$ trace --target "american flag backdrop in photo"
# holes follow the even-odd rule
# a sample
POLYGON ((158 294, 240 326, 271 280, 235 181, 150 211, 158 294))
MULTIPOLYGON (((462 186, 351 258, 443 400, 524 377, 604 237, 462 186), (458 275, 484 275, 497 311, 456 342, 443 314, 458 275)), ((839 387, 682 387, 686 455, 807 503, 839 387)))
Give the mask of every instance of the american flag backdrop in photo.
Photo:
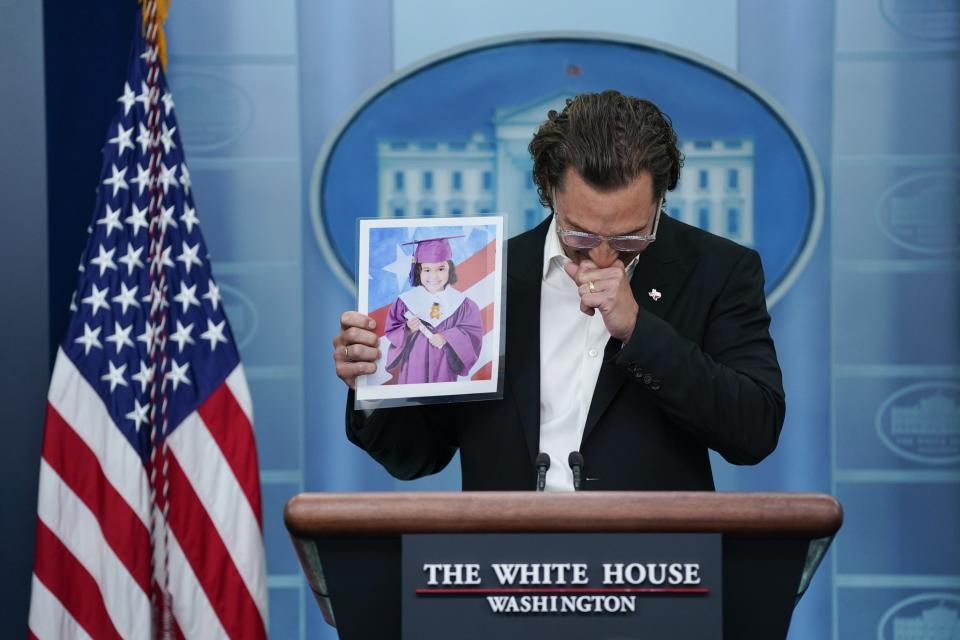
POLYGON ((158 20, 154 3, 147 2, 145 32, 138 28, 117 113, 108 129, 96 206, 81 264, 69 327, 58 351, 49 391, 41 464, 35 558, 29 619, 31 638, 45 638, 266 637, 267 601, 260 488, 249 391, 201 233, 171 96, 158 59, 158 20))

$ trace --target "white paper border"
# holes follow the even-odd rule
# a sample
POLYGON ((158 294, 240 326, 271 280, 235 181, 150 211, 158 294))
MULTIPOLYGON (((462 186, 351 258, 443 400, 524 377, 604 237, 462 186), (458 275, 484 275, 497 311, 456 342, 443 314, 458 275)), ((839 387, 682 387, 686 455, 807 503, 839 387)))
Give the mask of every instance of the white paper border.
POLYGON ((391 218, 359 219, 358 266, 357 270, 358 312, 369 315, 369 285, 370 233, 372 229, 385 228, 409 228, 413 230, 441 227, 463 227, 467 236, 471 227, 495 227, 495 265, 493 273, 493 325, 490 331, 484 338, 484 343, 495 352, 491 354, 491 376, 490 380, 384 385, 370 385, 366 375, 357 377, 356 390, 356 400, 363 403, 390 400, 390 406, 399 406, 398 400, 411 400, 413 404, 424 404, 434 397, 441 401, 449 401, 449 396, 463 396, 475 394, 495 394, 500 390, 502 330, 501 321, 502 317, 504 272, 503 265, 505 244, 504 239, 504 214, 493 214, 480 216, 421 218, 391 218))

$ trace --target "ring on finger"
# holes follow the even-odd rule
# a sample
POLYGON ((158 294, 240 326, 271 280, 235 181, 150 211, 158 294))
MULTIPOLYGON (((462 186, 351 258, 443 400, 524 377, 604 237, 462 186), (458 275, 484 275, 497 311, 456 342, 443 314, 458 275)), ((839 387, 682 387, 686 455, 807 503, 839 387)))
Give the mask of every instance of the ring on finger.
POLYGON ((589 292, 591 293, 595 293, 596 289, 595 285, 593 281, 589 281, 588 284, 589 292))
POLYGON ((348 345, 344 345, 343 348, 343 354, 345 361, 350 362, 351 362, 349 355, 348 349, 348 345))

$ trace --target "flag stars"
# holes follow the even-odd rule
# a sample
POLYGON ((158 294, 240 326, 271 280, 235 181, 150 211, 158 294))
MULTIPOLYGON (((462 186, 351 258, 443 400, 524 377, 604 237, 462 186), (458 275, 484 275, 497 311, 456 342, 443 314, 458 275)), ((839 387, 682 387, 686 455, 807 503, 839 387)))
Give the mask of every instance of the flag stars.
POLYGON ((129 189, 128 185, 124 177, 127 171, 127 166, 119 170, 115 163, 111 165, 111 177, 104 180, 103 184, 108 185, 113 187, 112 197, 115 197, 120 189, 129 189))
POLYGON ((122 230, 123 226, 119 219, 122 209, 114 210, 107 203, 104 217, 98 220, 96 224, 99 225, 106 225, 105 234, 108 238, 114 229, 122 230))
POLYGON ((180 182, 183 188, 185 195, 189 195, 192 184, 190 173, 185 163, 181 163, 180 168, 181 177, 180 178, 180 182))
MULTIPOLYGON (((125 255, 118 258, 118 261, 126 266, 128 270, 128 276, 132 275, 135 268, 139 267, 141 268, 145 266, 140 256, 144 249, 142 246, 134 250, 133 243, 128 243, 127 247, 127 251, 125 255)), ((134 291, 137 290, 135 286, 134 291)))
POLYGON ((185 326, 177 319, 177 330, 168 337, 172 342, 176 342, 178 346, 178 353, 182 353, 183 349, 186 344, 195 344, 194 340, 191 336, 194 325, 194 323, 185 326))
POLYGON ((107 252, 101 243, 98 250, 98 256, 90 260, 90 263, 99 267, 100 271, 99 275, 102 277, 107 269, 112 269, 116 271, 117 267, 113 259, 113 255, 116 250, 116 246, 108 251, 107 252))
POLYGON ((127 382, 124 378, 124 373, 128 364, 125 363, 118 367, 115 366, 112 361, 108 361, 109 372, 103 375, 99 378, 104 381, 109 382, 110 386, 110 393, 114 392, 116 386, 129 386, 127 382))
POLYGON ((135 178, 131 178, 130 182, 138 185, 138 196, 142 196, 144 189, 149 186, 150 179, 148 166, 141 166, 138 162, 135 165, 137 171, 137 175, 135 178))
POLYGON ((185 283, 181 282, 180 285, 180 292, 172 299, 182 305, 182 312, 186 313, 191 305, 195 305, 200 306, 199 300, 197 299, 196 294, 197 285, 195 284, 188 288, 185 283))
MULTIPOLYGON (((192 233, 193 226, 200 223, 194 208, 184 202, 184 212, 180 219, 186 226, 188 233, 192 233)), ((185 190, 188 188, 189 178, 181 183, 184 185, 185 190)), ((182 179, 188 176, 186 169, 184 166, 182 173, 183 173, 182 179)))
POLYGON ((151 311, 155 307, 154 302, 158 303, 160 308, 164 309, 169 306, 169 304, 166 298, 168 289, 166 282, 161 289, 156 283, 152 283, 150 287, 150 291, 141 299, 143 302, 151 304, 151 311))
POLYGON ((153 269, 157 269, 159 264, 159 266, 175 268, 174 262, 170 259, 171 247, 167 245, 159 255, 160 256, 154 255, 151 259, 151 264, 153 269))
POLYGON ((145 49, 143 53, 141 53, 139 57, 144 60, 149 64, 151 64, 156 61, 157 57, 157 47, 148 45, 145 49))
POLYGON ((203 332, 200 336, 202 339, 209 340, 211 351, 215 351, 218 343, 221 342, 226 344, 228 341, 223 334, 227 320, 223 320, 216 325, 207 317, 207 331, 203 332))
POLYGON ((180 383, 183 383, 187 385, 191 384, 187 376, 187 371, 189 367, 190 363, 185 361, 183 365, 178 364, 176 360, 171 357, 170 369, 164 377, 164 385, 168 382, 172 382, 174 391, 177 391, 180 383))
POLYGON ((165 115, 169 115, 173 111, 175 104, 173 100, 172 95, 169 91, 165 91, 161 99, 164 106, 165 111, 165 115))
POLYGON ((141 405, 135 397, 133 410, 124 415, 126 418, 134 422, 135 429, 138 433, 142 424, 146 424, 149 422, 148 415, 150 405, 148 403, 145 405, 141 405))
POLYGON ((179 226, 173 217, 175 206, 173 205, 168 208, 162 208, 160 220, 161 230, 165 233, 169 225, 176 228, 179 226))
POLYGON ((106 301, 106 297, 109 292, 109 287, 106 287, 100 291, 94 282, 91 286, 91 293, 86 297, 82 298, 81 303, 91 305, 91 315, 95 316, 97 312, 100 308, 109 309, 109 305, 106 301))
POLYGON ((139 233, 141 227, 147 230, 148 226, 148 223, 146 219, 146 215, 148 211, 146 208, 142 209, 138 208, 136 204, 132 203, 131 208, 132 210, 131 215, 124 219, 124 221, 133 227, 132 233, 134 236, 139 233))
POLYGON ((95 348, 102 349, 102 345, 99 339, 99 335, 102 329, 101 325, 93 329, 86 323, 84 323, 84 335, 75 339, 75 343, 82 344, 84 347, 84 355, 89 355, 91 348, 95 348))
POLYGON ((124 92, 117 100, 117 102, 122 102, 124 109, 124 117, 128 114, 129 110, 135 102, 135 95, 128 82, 124 82, 124 92))
POLYGON ((202 296, 203 299, 209 300, 214 311, 216 311, 220 302, 221 297, 218 285, 211 279, 209 281, 207 293, 202 296))
POLYGON ((141 387, 140 393, 146 393, 147 386, 152 383, 154 376, 154 369, 144 361, 140 359, 140 367, 139 371, 131 376, 131 379, 139 383, 141 387))
POLYGON ((130 338, 130 334, 133 328, 133 324, 129 325, 125 328, 118 322, 114 322, 114 333, 105 339, 108 342, 114 343, 116 351, 119 354, 122 348, 126 346, 133 348, 134 346, 133 342, 130 338))
MULTIPOLYGON (((149 320, 145 324, 144 332, 137 336, 137 341, 144 343, 148 352, 152 350, 154 340, 156 333, 156 329, 149 320)), ((144 366, 141 362, 141 374, 144 370, 144 366)), ((152 382, 152 370, 151 368, 150 379, 152 382)), ((145 301, 149 301, 149 296, 145 297, 145 301)), ((140 378, 134 377, 135 381, 140 378)))
POLYGON ((142 103, 144 108, 145 112, 149 109, 150 99, 151 99, 150 90, 145 81, 141 81, 141 92, 135 97, 135 101, 142 103))
POLYGON ((176 177, 176 173, 178 168, 177 164, 169 168, 167 168, 161 161, 160 174, 158 181, 163 188, 164 194, 166 195, 170 187, 177 187, 179 183, 176 177))
POLYGON ((152 143, 151 133, 143 123, 139 123, 138 128, 138 135, 136 139, 137 143, 141 146, 141 154, 146 154, 152 143))
POLYGON ((117 155, 121 156, 126 148, 133 149, 135 148, 131 140, 133 129, 132 125, 128 130, 123 128, 122 123, 118 123, 117 128, 117 135, 114 137, 109 139, 108 142, 117 145, 117 155))
POLYGON ((160 142, 164 148, 164 154, 168 154, 172 148, 176 148, 176 145, 173 141, 172 137, 177 127, 168 128, 166 122, 162 122, 161 127, 160 142))
MULTIPOLYGON (((135 296, 138 289, 138 285, 136 285, 131 289, 127 287, 125 283, 121 282, 121 293, 111 298, 112 302, 117 303, 122 305, 121 315, 125 315, 130 306, 141 307, 135 296)), ((130 346, 133 346, 131 342, 130 346)))
POLYGON ((184 268, 188 274, 189 274, 193 265, 202 266, 202 262, 197 255, 201 246, 199 242, 193 246, 191 248, 186 241, 182 241, 182 249, 181 253, 176 259, 184 263, 184 268))

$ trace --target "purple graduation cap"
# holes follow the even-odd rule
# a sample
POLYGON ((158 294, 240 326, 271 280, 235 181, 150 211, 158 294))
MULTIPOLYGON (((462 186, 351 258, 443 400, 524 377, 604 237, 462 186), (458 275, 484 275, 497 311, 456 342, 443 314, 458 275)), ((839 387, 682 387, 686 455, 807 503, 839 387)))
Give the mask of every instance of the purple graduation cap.
POLYGON ((412 264, 409 279, 411 285, 415 284, 414 283, 416 264, 421 263, 435 263, 444 262, 452 259, 453 253, 449 241, 451 239, 464 237, 461 233, 461 235, 447 236, 436 238, 418 240, 402 243, 403 246, 410 245, 416 245, 413 255, 411 259, 412 264))

